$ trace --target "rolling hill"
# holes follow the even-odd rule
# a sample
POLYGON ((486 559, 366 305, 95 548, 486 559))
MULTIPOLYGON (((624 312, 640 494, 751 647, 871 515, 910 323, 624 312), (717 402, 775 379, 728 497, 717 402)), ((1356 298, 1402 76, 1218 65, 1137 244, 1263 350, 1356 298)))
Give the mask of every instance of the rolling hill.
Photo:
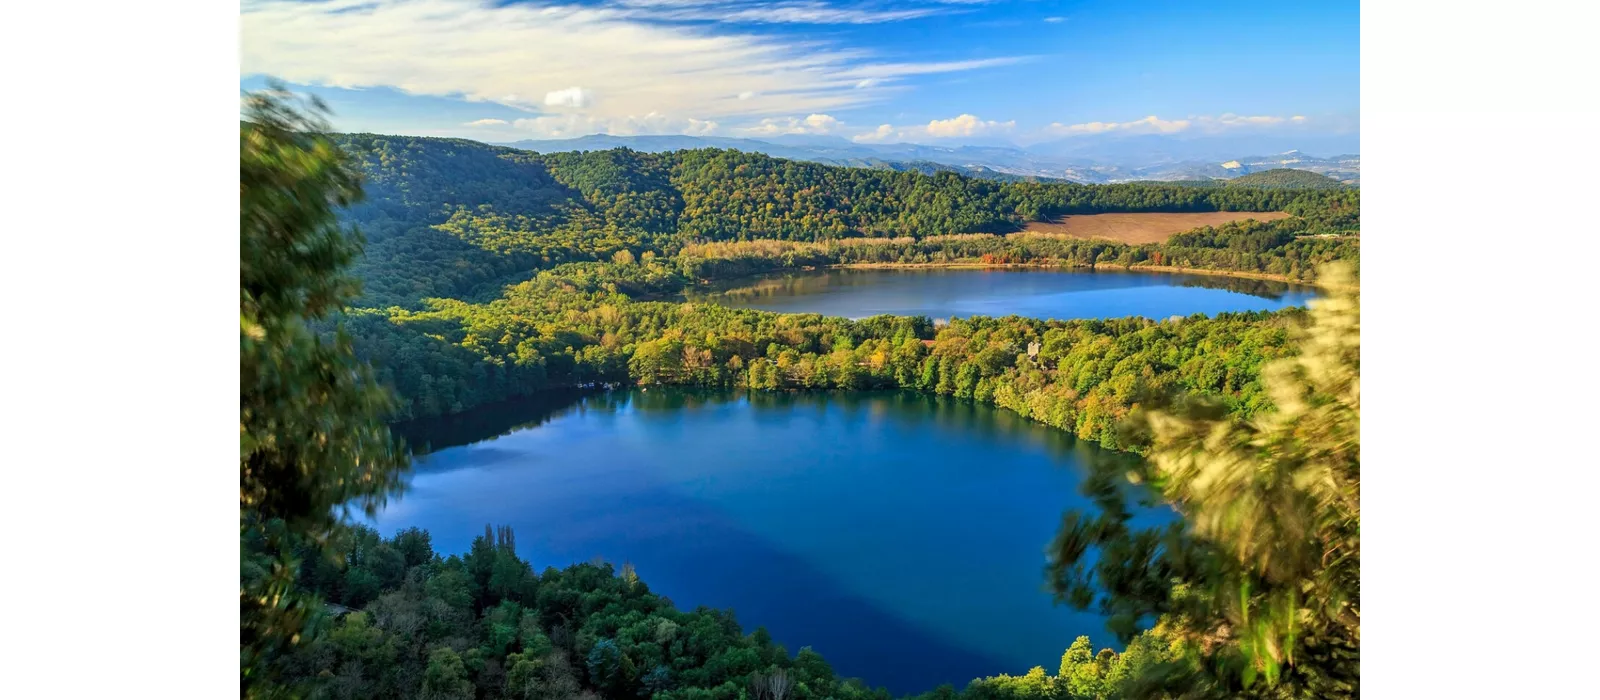
POLYGON ((1285 168, 1277 168, 1244 175, 1227 181, 1227 187, 1247 187, 1301 189, 1339 189, 1347 186, 1343 183, 1328 176, 1304 170, 1285 168))
POLYGON ((1051 182, 993 172, 979 174, 933 162, 872 162, 849 168, 742 151, 706 148, 652 153, 622 148, 540 153, 458 139, 346 134, 338 140, 364 177, 368 200, 349 210, 347 220, 361 229, 368 243, 357 272, 364 281, 364 307, 415 306, 425 299, 487 300, 536 271, 571 262, 608 260, 620 251, 672 255, 690 243, 768 239, 803 242, 849 238, 921 238, 951 234, 1007 233, 1063 215, 1126 212, 1290 211, 1313 192, 1282 187, 1180 186, 1166 183, 1099 185, 1051 182))

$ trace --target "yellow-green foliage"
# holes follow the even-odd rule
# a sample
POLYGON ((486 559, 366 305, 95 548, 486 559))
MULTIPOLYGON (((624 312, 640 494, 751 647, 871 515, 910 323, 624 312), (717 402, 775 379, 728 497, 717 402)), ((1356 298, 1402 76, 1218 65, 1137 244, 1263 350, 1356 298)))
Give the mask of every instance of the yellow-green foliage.
POLYGON ((1274 407, 1247 420, 1197 419, 1167 412, 1150 416, 1155 445, 1148 457, 1165 499, 1177 505, 1197 537, 1215 544, 1231 565, 1211 584, 1209 606, 1221 613, 1250 666, 1273 682, 1285 667, 1305 661, 1305 646, 1359 649, 1360 539, 1360 292, 1351 287, 1350 270, 1337 268, 1325 273, 1340 291, 1311 303, 1311 324, 1298 335, 1299 355, 1265 365, 1261 381, 1274 407))
POLYGON ((1091 483, 1102 505, 1101 514, 1070 513, 1051 551, 1057 591, 1084 608, 1096 600, 1113 614, 1113 626, 1126 635, 1142 620, 1160 614, 1168 634, 1183 643, 1187 660, 1147 679, 1154 687, 1224 695, 1245 693, 1297 697, 1354 697, 1359 695, 1360 598, 1360 328, 1359 295, 1348 269, 1326 270, 1333 294, 1312 303, 1308 324, 1294 329, 1299 353, 1264 364, 1259 383, 1269 403, 1249 416, 1188 396, 1131 422, 1140 443, 1148 443, 1147 459, 1128 473, 1183 515, 1182 523, 1161 531, 1130 529, 1114 485, 1127 465, 1104 464, 1091 483), (1093 565, 1081 565, 1092 549, 1099 552, 1093 565))
MULTIPOLYGON (((973 680, 960 695, 961 700, 1120 700, 1139 696, 1133 684, 1149 669, 1159 664, 1170 663, 1181 657, 1178 648, 1160 628, 1143 634, 1133 640, 1122 653, 1106 647, 1095 653, 1087 636, 1079 636, 1064 654, 1056 674, 1052 676, 1039 666, 1020 676, 1002 675, 973 680)), ((930 693, 913 700, 932 700, 930 693)))

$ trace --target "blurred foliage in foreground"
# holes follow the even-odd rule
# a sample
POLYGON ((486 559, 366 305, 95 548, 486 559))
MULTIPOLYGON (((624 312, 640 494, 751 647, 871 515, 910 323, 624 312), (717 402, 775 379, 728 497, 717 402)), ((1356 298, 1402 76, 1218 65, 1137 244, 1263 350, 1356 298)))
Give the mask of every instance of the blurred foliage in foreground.
POLYGON ((392 410, 389 395, 374 382, 341 333, 326 339, 308 329, 307 322, 341 309, 357 288, 344 272, 359 253, 360 242, 337 227, 335 210, 359 199, 362 190, 319 124, 277 91, 249 96, 240 133, 240 477, 240 601, 242 693, 264 688, 271 657, 303 641, 318 601, 296 588, 297 552, 320 557, 340 532, 341 512, 352 506, 371 512, 398 486, 404 455, 394 449, 383 417, 392 410))
POLYGON ((1101 464, 1090 484, 1104 510, 1096 518, 1075 512, 1067 517, 1052 551, 1054 583, 1062 597, 1083 608, 1097 601, 1101 610, 1114 615, 1113 629, 1127 639, 1141 622, 1158 616, 1185 645, 1184 657, 1147 679, 1153 688, 1190 693, 1282 697, 1355 697, 1359 695, 1360 587, 1359 293, 1348 282, 1350 270, 1334 268, 1325 272, 1339 292, 1312 303, 1311 324, 1298 333, 1299 355, 1265 365, 1261 382, 1274 407, 1245 420, 1191 394, 1162 408, 1135 413, 1128 429, 1152 445, 1147 458, 1130 468, 1127 462, 1101 464), (1172 504, 1184 517, 1165 530, 1134 530, 1117 484, 1125 475, 1148 486, 1148 496, 1172 504))

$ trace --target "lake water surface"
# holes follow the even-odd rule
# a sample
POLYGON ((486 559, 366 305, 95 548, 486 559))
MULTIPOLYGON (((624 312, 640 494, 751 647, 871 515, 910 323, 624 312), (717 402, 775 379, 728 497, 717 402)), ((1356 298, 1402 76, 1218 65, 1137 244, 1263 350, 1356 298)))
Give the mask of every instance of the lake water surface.
POLYGON ((1267 311, 1303 305, 1316 295, 1312 287, 1214 275, 1143 272, 1003 268, 977 269, 835 269, 773 277, 695 297, 725 305, 788 313, 809 313, 860 318, 881 314, 920 315, 935 318, 1016 315, 1049 319, 1144 317, 1155 319, 1222 312, 1267 311))
MULTIPOLYGON (((840 672, 903 694, 1042 665, 1053 673, 1064 650, 1077 635, 1087 634, 1100 646, 1115 645, 1098 615, 1054 605, 1044 586, 1045 551, 1066 509, 1087 504, 1076 488, 1094 448, 1011 413, 969 402, 893 392, 842 394, 762 394, 652 389, 510 403, 401 431, 414 444, 430 441, 435 451, 419 459, 410 492, 379 514, 376 524, 386 536, 409 525, 427 528, 440 553, 464 552, 487 523, 513 525, 520 554, 540 569, 599 558, 633 564, 644 581, 684 610, 699 605, 734 609, 747 633, 762 625, 791 652, 811 645, 840 672)), ((1170 514, 1146 511, 1139 519, 1156 523, 1170 514)))

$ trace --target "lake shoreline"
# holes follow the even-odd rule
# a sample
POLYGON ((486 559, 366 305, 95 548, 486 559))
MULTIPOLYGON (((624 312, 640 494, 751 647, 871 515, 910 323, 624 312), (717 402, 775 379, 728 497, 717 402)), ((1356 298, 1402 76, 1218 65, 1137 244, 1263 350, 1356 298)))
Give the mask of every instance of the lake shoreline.
POLYGON ((1327 289, 1326 285, 1316 280, 1300 280, 1284 275, 1265 273, 1158 265, 1140 265, 1130 266, 1108 265, 1076 265, 1057 263, 993 263, 971 262, 943 262, 939 263, 844 263, 804 268, 808 270, 825 269, 1022 269, 1153 272, 1193 274, 1265 280, 1327 289))

